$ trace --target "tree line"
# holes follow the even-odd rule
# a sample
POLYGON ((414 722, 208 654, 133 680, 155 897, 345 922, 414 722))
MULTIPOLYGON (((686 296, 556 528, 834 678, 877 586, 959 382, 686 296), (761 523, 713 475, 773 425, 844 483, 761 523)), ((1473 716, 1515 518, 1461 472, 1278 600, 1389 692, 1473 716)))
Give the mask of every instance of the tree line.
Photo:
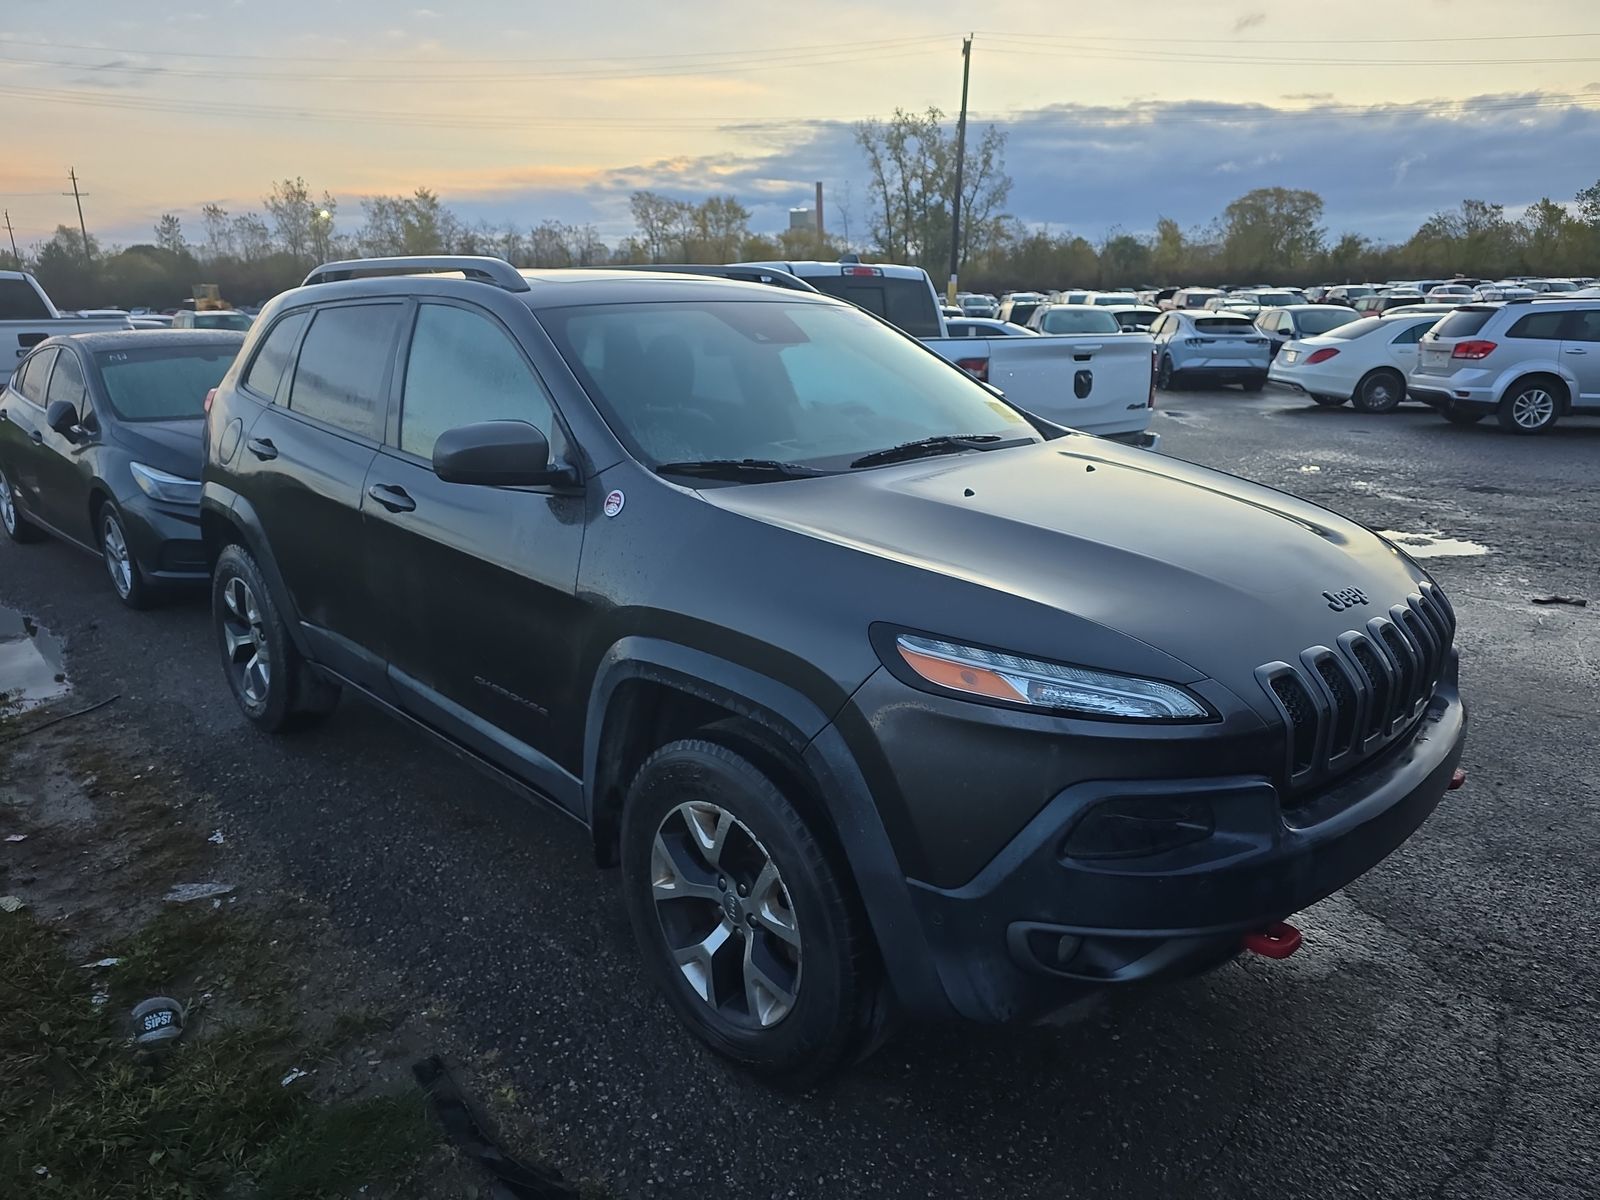
MULTIPOLYGON (((634 231, 609 244, 592 224, 469 222, 430 190, 361 198, 353 221, 332 194, 297 178, 276 182, 257 207, 239 213, 206 203, 195 228, 171 212, 160 216, 149 242, 106 248, 67 224, 22 257, 60 306, 177 306, 198 282, 213 283, 234 303, 259 302, 299 282, 315 263, 348 257, 451 253, 497 256, 523 268, 834 257, 853 249, 867 258, 921 265, 941 284, 948 267, 954 212, 956 138, 942 111, 932 108, 856 125, 853 132, 867 169, 863 218, 853 229, 849 187, 834 202, 826 236, 809 229, 754 232, 750 210, 732 194, 689 200, 641 190, 629 198, 634 231)), ((1187 229, 1163 215, 1147 235, 1115 229, 1093 240, 1067 230, 1028 225, 1005 212, 1013 183, 1005 169, 1006 135, 993 126, 969 131, 960 207, 962 286, 975 290, 1266 282, 1288 284, 1415 277, 1600 274, 1600 182, 1580 192, 1570 206, 1545 197, 1513 219, 1500 204, 1474 198, 1430 216, 1406 240, 1387 244, 1357 233, 1328 234, 1322 198, 1313 191, 1275 187, 1254 189, 1233 201, 1213 220, 1187 229)))

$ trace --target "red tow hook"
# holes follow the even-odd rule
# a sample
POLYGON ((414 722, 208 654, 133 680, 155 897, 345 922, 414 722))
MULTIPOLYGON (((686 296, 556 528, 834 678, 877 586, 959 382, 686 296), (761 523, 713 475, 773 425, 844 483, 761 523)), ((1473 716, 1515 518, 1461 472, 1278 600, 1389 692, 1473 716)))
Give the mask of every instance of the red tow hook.
POLYGON ((1287 959, 1301 948, 1303 939, 1301 930, 1286 922, 1278 921, 1260 930, 1247 933, 1244 938, 1244 948, 1264 957, 1275 959, 1287 959))
POLYGON ((1463 769, 1458 767, 1454 770, 1448 785, 1447 790, 1457 790, 1461 788, 1466 784, 1468 777, 1467 772, 1463 769))

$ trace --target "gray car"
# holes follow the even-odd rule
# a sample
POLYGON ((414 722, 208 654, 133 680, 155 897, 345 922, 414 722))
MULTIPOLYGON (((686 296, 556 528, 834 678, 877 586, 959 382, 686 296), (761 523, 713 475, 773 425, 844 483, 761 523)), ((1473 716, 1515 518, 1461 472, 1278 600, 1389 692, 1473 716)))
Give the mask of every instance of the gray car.
POLYGON ((1186 383, 1239 384, 1248 392, 1259 392, 1265 384, 1271 356, 1269 341, 1246 316, 1226 312, 1173 310, 1166 313, 1150 327, 1157 350, 1157 387, 1170 388, 1186 383))
POLYGON ((1324 334, 1337 327, 1355 320, 1358 314, 1352 309, 1337 305, 1307 303, 1265 308, 1256 318, 1255 327, 1270 340, 1269 352, 1274 358, 1283 344, 1289 341, 1324 334))
POLYGON ((1438 409, 1454 424, 1472 424, 1493 413, 1505 430, 1522 434, 1544 433, 1567 415, 1600 415, 1600 299, 1526 299, 1468 304, 1447 315, 1421 339, 1417 364, 1406 383, 1409 395, 1438 409))

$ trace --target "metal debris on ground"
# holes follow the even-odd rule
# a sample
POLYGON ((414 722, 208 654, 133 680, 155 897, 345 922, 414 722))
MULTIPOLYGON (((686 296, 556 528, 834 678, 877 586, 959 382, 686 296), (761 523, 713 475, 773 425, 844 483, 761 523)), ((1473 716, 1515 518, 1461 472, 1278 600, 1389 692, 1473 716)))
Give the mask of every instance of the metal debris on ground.
POLYGON ((22 910, 25 906, 24 902, 17 896, 0 896, 0 912, 9 913, 14 913, 22 910))
POLYGON ((1548 595, 1531 597, 1531 603, 1538 605, 1564 605, 1578 607, 1587 607, 1588 602, 1587 598, 1558 595, 1548 595))
POLYGON ((80 969, 90 970, 107 969, 114 967, 122 961, 119 957, 108 957, 96 961, 80 964, 80 969))
POLYGON ((234 885, 215 882, 203 882, 174 885, 163 898, 168 903, 186 903, 225 896, 234 891, 234 885))
POLYGON ((281 1081, 280 1086, 287 1087, 301 1079, 309 1076, 311 1072, 297 1067, 292 1069, 285 1075, 281 1081))
POLYGON ((20 843, 27 840, 28 835, 22 834, 13 834, 8 836, 4 839, 6 843, 20 843))
POLYGON ((170 997, 156 996, 144 1000, 133 1009, 131 1014, 136 1044, 143 1047, 160 1047, 177 1040, 183 1033, 184 1009, 180 1002, 170 997))
POLYGON ((209 843, 217 845, 225 845, 225 837, 223 831, 219 828, 214 831, 207 839, 209 843))

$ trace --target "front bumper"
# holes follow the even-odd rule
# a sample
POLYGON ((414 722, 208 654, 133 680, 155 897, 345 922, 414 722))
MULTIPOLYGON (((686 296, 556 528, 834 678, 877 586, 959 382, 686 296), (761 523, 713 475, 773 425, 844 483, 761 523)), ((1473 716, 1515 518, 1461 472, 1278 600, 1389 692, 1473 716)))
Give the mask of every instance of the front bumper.
POLYGON ((1196 973, 1237 955, 1244 935, 1315 903, 1362 875, 1390 854, 1427 819, 1447 789, 1462 752, 1467 716, 1452 679, 1442 683, 1412 736, 1319 793, 1284 807, 1274 786, 1261 776, 1082 783, 1059 793, 968 884, 946 889, 910 879, 911 898, 949 1006, 964 1017, 987 1022, 1033 1019, 1104 986, 1196 973), (1210 832, 1152 855, 1080 857, 1077 840, 1097 811, 1153 828, 1167 818, 1210 832))
POLYGON ((154 582, 176 584, 203 582, 210 577, 201 533, 199 505, 189 506, 153 500, 140 491, 119 502, 131 550, 143 576, 154 582))

